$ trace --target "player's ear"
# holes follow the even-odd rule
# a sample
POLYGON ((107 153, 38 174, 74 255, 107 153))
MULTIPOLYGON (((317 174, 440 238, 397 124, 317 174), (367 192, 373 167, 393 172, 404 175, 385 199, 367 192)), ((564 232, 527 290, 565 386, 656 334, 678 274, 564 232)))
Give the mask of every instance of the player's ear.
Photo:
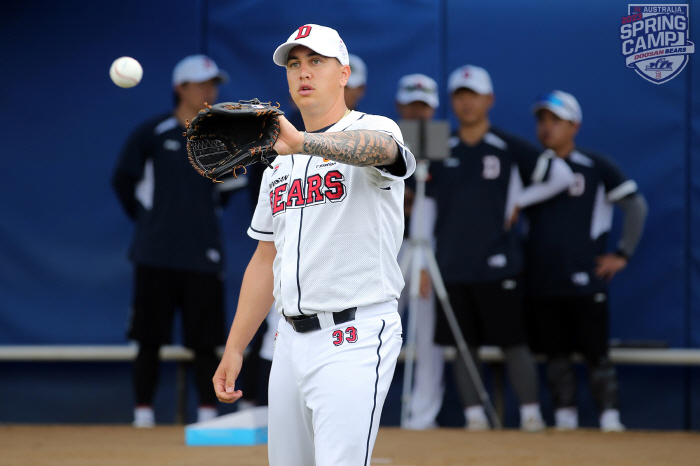
POLYGON ((342 86, 346 86, 351 73, 350 66, 348 65, 341 65, 341 68, 340 83, 342 86))
POLYGON ((488 94, 489 101, 488 106, 490 110, 494 105, 495 103, 495 94, 491 93, 492 94, 488 94))
POLYGON ((581 126, 580 123, 577 123, 571 122, 573 126, 572 133, 572 137, 575 137, 579 131, 581 126))

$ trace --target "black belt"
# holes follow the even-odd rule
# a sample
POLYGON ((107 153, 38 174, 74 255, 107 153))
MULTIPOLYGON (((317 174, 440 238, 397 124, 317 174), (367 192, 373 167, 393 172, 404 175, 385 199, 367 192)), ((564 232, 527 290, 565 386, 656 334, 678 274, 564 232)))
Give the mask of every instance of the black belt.
MULTIPOLYGON (((320 323, 318 316, 314 314, 314 315, 295 316, 291 317, 285 316, 285 320, 293 327, 296 332, 303 333, 322 329, 320 323)), ((349 308, 342 311, 333 313, 333 319, 335 324, 340 324, 355 320, 356 307, 349 308)))

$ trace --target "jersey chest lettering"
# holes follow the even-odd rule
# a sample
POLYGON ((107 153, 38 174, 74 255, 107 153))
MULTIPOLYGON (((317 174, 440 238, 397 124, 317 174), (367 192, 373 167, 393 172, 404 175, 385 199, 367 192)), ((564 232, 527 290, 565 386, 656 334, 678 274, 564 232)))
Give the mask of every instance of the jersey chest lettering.
POLYGON ((284 212, 289 208, 300 208, 306 206, 312 206, 324 204, 328 202, 340 202, 344 200, 347 194, 347 188, 344 183, 345 178, 339 170, 331 170, 323 175, 315 174, 307 176, 305 180, 298 178, 294 179, 287 183, 282 182, 287 180, 288 175, 270 184, 270 204, 273 217, 284 212))

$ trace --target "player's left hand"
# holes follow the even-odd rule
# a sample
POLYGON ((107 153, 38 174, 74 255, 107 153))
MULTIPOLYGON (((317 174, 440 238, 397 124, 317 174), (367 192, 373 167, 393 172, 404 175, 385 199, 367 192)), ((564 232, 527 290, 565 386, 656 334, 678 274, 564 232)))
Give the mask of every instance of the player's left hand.
POLYGON ((273 148, 275 152, 280 155, 285 155, 301 153, 304 139, 304 135, 303 132, 297 130, 284 116, 279 116, 280 126, 280 131, 279 136, 273 148))
POLYGON ((596 259, 597 264, 596 271, 596 275, 600 278, 606 279, 609 281, 621 270, 625 268, 627 264, 627 259, 616 254, 611 253, 598 256, 596 259))

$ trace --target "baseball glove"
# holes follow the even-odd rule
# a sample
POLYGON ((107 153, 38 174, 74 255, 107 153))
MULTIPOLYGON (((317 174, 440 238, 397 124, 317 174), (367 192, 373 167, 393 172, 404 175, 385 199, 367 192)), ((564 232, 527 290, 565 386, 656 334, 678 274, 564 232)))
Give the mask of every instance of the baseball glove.
POLYGON ((185 136, 187 140, 187 151, 190 162, 200 174, 217 182, 217 178, 231 171, 236 175, 235 170, 259 162, 269 165, 268 157, 276 155, 273 147, 279 136, 280 128, 279 117, 283 112, 269 102, 260 102, 257 98, 249 101, 242 100, 238 103, 228 102, 205 106, 191 122, 187 122, 185 136))

